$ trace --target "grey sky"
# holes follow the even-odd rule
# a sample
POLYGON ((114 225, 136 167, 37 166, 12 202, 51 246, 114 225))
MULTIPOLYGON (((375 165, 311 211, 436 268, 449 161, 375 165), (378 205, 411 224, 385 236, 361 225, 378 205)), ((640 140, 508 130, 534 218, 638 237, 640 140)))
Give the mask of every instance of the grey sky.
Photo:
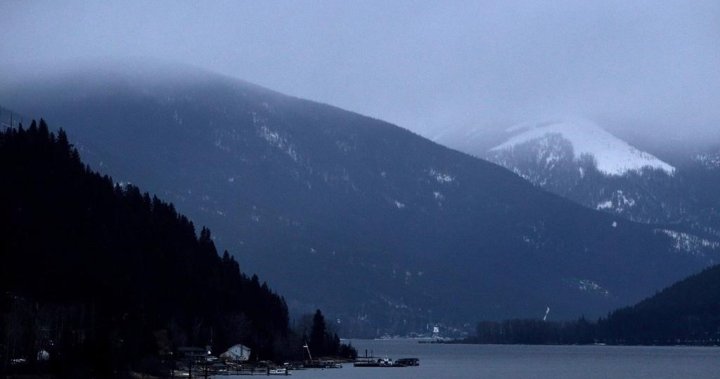
POLYGON ((81 59, 97 57, 154 57, 195 65, 260 84, 278 91, 331 104, 389 121, 430 136, 447 128, 506 127, 516 122, 564 115, 589 117, 609 126, 699 132, 720 130, 720 1, 483 1, 467 2, 435 1, 223 1, 203 2, 151 1, 127 2, 6 1, 0 1, 0 18, 3 32, 0 41, 0 78, 50 62, 59 66, 81 59))

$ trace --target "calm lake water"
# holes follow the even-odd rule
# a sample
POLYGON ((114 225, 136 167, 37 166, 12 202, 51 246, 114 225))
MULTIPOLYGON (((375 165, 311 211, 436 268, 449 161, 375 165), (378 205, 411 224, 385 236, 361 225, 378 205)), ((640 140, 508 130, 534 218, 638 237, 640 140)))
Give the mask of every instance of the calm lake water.
POLYGON ((720 378, 720 348, 708 347, 629 347, 607 346, 545 346, 420 344, 413 340, 350 340, 362 356, 367 348, 377 356, 386 356, 393 359, 408 357, 420 357, 420 366, 401 368, 355 368, 346 363, 342 369, 314 370, 300 370, 292 372, 292 377, 299 378, 455 378, 489 379, 544 378, 560 379, 571 378, 650 378, 654 379, 671 378, 720 378))

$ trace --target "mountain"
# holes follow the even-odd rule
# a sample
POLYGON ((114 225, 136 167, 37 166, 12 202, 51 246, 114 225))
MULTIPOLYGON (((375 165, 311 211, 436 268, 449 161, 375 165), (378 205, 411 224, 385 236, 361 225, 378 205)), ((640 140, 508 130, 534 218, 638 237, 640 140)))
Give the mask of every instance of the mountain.
POLYGON ((613 343, 640 344, 676 344, 680 343, 701 344, 716 344, 720 338, 720 266, 714 266, 680 281, 633 306, 620 309, 611 313, 608 318, 600 321, 598 326, 607 341, 613 343))
POLYGON ((675 179, 676 168, 648 153, 637 149, 588 121, 572 120, 534 124, 527 124, 512 128, 510 132, 519 133, 484 153, 485 157, 511 170, 535 185, 594 209, 607 211, 638 222, 655 223, 668 223, 679 218, 683 208, 682 198, 672 196, 682 190, 675 179))
POLYGON ((717 161, 720 156, 720 146, 712 145, 693 152, 686 152, 682 159, 678 160, 678 170, 681 174, 682 184, 686 191, 688 200, 688 207, 681 221, 689 226, 688 229, 713 239, 720 239, 720 195, 720 166, 717 161))
POLYGON ((240 272, 236 261, 225 252, 222 257, 218 255, 209 230, 203 227, 198 236, 193 224, 170 204, 140 192, 137 187, 116 185, 109 177, 97 174, 85 167, 63 131, 52 134, 42 120, 38 125, 33 121, 29 128, 3 129, 0 136, 0 229, 0 373, 8 374, 10 360, 23 358, 33 365, 40 350, 46 351, 50 360, 48 369, 60 377, 109 377, 128 370, 152 371, 181 346, 209 346, 219 353, 238 342, 250 346, 260 359, 285 359, 291 353, 288 310, 284 300, 255 277, 249 278, 240 272))
POLYGON ((478 322, 475 334, 463 340, 464 343, 496 344, 562 344, 569 345, 603 343, 629 345, 709 345, 716 346, 720 338, 720 265, 717 265, 675 283, 652 296, 634 305, 613 311, 605 318, 593 322, 581 317, 575 321, 554 322, 538 318, 505 320, 501 322, 485 321, 478 322))
POLYGON ((539 315, 550 305, 554 318, 575 318, 578 314, 599 315, 619 306, 630 304, 718 259, 715 245, 686 251, 677 247, 676 238, 654 227, 633 223, 614 215, 590 210, 537 188, 499 166, 444 147, 391 124, 329 106, 291 97, 239 80, 192 69, 162 66, 122 67, 107 65, 76 70, 0 89, 0 104, 26 115, 40 115, 67 129, 87 162, 121 182, 138 184, 172 201, 183 212, 214 230, 215 243, 235 252, 245 271, 259 273, 286 296, 290 308, 305 311, 323 308, 345 335, 367 335, 424 330, 430 324, 462 325, 476 320, 539 315))
POLYGON ((594 168, 601 173, 608 176, 619 176, 648 169, 662 171, 669 175, 673 175, 675 168, 646 152, 638 150, 592 123, 584 120, 550 122, 541 124, 519 125, 509 130, 522 132, 502 144, 492 148, 491 152, 500 155, 505 152, 512 151, 521 146, 534 144, 544 146, 546 149, 536 151, 540 156, 536 159, 543 159, 547 169, 551 170, 558 161, 565 159, 579 163, 585 159, 591 160, 594 168))
POLYGON ((587 120, 570 119, 554 121, 521 124, 507 130, 504 138, 496 139, 494 146, 488 147, 486 138, 481 140, 472 135, 461 144, 450 135, 443 137, 442 141, 448 141, 469 153, 486 158, 514 172, 534 185, 569 199, 586 207, 610 213, 637 222, 659 225, 657 230, 676 239, 677 247, 692 253, 696 245, 720 246, 720 219, 718 215, 719 205, 715 190, 720 183, 713 169, 717 150, 709 149, 691 153, 685 150, 672 152, 674 164, 670 164, 649 153, 636 148, 587 120))

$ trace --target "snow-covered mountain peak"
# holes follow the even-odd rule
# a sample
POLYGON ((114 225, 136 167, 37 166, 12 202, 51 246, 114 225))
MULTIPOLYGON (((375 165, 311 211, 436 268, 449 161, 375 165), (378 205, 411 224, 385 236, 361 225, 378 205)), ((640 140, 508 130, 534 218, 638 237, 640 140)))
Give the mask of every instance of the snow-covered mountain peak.
POLYGON ((511 151, 517 146, 533 142, 542 142, 551 137, 559 135, 572 146, 574 158, 578 160, 584 155, 589 155, 594 158, 597 170, 607 175, 622 175, 630 171, 637 171, 647 168, 655 169, 664 171, 670 175, 674 174, 675 168, 652 155, 646 152, 639 150, 609 133, 590 121, 577 119, 548 122, 518 124, 507 131, 518 133, 503 143, 490 149, 490 153, 498 153, 504 151, 511 151))

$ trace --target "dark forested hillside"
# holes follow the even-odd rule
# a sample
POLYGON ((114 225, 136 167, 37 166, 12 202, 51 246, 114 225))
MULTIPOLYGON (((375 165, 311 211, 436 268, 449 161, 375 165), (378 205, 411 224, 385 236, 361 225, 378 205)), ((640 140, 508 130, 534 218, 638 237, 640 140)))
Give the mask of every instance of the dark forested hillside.
POLYGON ((24 358, 33 361, 40 350, 48 351, 55 369, 65 373, 82 367, 96 375, 157 360, 180 346, 211 346, 217 353, 235 343, 249 345, 260 358, 282 358, 288 343, 288 312, 284 301, 255 276, 248 278, 241 273, 237 262, 226 252, 219 257, 209 230, 203 228, 197 237, 193 224, 168 204, 132 186, 121 186, 85 167, 63 131, 50 133, 44 121, 26 128, 7 129, 0 133, 0 318, 0 370, 6 368, 10 359, 24 358))
POLYGON ((659 293, 633 306, 614 311, 606 320, 599 321, 599 328, 605 341, 615 343, 638 344, 676 344, 680 343, 701 344, 717 344, 720 340, 720 266, 714 266, 679 282, 663 290, 659 293))
POLYGON ((562 322, 548 322, 538 319, 519 319, 500 322, 484 321, 477 324, 476 334, 464 341, 470 343, 499 344, 584 344, 600 342, 610 344, 645 345, 674 345, 678 344, 701 345, 717 345, 720 341, 720 265, 716 265, 690 277, 680 281, 635 305, 617 310, 595 322, 589 322, 583 316, 576 321, 562 322))

